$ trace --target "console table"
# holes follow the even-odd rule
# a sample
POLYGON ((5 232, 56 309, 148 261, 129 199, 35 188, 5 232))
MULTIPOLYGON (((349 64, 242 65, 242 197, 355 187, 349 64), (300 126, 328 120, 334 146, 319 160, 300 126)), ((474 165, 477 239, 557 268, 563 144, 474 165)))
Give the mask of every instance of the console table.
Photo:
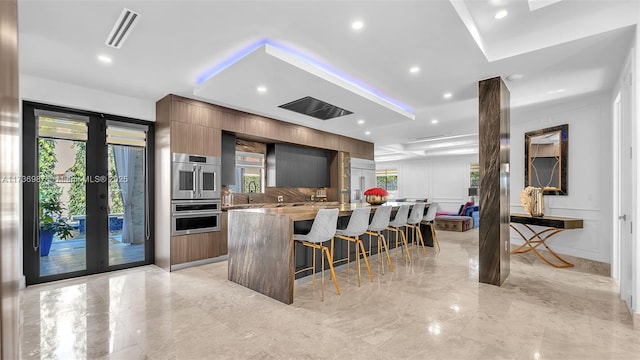
POLYGON ((532 252, 545 262, 553 267, 560 268, 573 267, 574 265, 565 260, 552 250, 549 247, 546 243, 548 239, 565 230, 583 228, 583 219, 551 216, 535 217, 528 214, 511 214, 510 215, 510 227, 516 231, 526 243, 511 251, 511 254, 519 254, 532 252), (542 244, 550 254, 561 263, 553 262, 536 249, 542 244), (527 229, 531 234, 529 237, 525 236, 521 230, 516 227, 517 224, 527 229), (537 231, 530 226, 539 226, 545 228, 537 231))

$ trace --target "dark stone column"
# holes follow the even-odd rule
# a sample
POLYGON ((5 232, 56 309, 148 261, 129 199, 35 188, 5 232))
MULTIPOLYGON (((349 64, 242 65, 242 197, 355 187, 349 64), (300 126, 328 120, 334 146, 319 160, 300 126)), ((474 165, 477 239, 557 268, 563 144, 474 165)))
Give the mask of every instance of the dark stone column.
POLYGON ((509 173, 510 149, 510 94, 505 84, 500 77, 479 81, 479 154, 480 176, 480 216, 479 239, 479 282, 501 286, 510 273, 510 232, 509 228, 510 198, 510 177, 509 173))

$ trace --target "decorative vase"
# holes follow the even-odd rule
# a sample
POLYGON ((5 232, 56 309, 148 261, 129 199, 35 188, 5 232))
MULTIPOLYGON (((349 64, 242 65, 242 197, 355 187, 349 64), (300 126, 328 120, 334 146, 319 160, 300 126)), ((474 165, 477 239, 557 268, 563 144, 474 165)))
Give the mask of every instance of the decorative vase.
POLYGON ((380 205, 386 202, 387 201, 387 197, 386 196, 372 195, 365 195, 365 201, 370 204, 373 205, 380 205))
POLYGON ((520 201, 524 209, 525 209, 534 217, 540 217, 544 216, 544 198, 543 196, 544 192, 543 188, 538 188, 529 186, 524 189, 520 195, 520 201))
POLYGON ((532 204, 530 212, 532 216, 536 217, 540 217, 544 216, 544 205, 543 188, 534 188, 531 192, 530 196, 531 198, 531 204, 532 204))
POLYGON ((41 229, 39 233, 40 245, 40 256, 48 256, 50 251, 54 234, 54 232, 49 230, 43 230, 41 229))

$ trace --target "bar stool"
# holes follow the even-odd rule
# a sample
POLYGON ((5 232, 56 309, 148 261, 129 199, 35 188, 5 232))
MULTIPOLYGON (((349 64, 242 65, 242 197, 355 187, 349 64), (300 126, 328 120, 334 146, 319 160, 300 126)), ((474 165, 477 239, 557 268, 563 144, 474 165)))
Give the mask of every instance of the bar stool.
POLYGON ((407 220, 406 224, 406 228, 412 230, 413 239, 412 243, 419 246, 418 239, 422 245, 423 251, 425 256, 427 256, 426 248, 424 242, 422 234, 420 228, 420 223, 423 221, 425 204, 423 203, 415 203, 412 208, 410 215, 407 220))
POLYGON ((339 210, 337 209, 320 209, 316 215, 309 233, 307 234, 294 234, 294 242, 295 242, 307 247, 313 248, 312 267, 301 269, 295 272, 296 274, 300 272, 312 269, 312 283, 315 283, 315 269, 316 249, 321 250, 322 270, 322 301, 324 301, 324 255, 326 251, 331 275, 338 295, 340 295, 340 290, 333 266, 332 255, 327 247, 321 244, 332 239, 335 234, 339 210))
MULTIPOLYGON (((362 253, 371 283, 373 279, 369 264, 362 240, 359 237, 364 234, 367 230, 371 208, 369 207, 362 207, 354 210, 351 215, 347 227, 344 229, 337 229, 335 232, 335 237, 347 241, 347 258, 333 261, 336 262, 347 261, 347 272, 349 268, 350 257, 349 244, 351 242, 355 243, 356 249, 356 261, 358 277, 358 286, 361 286, 360 261, 360 250, 362 253)), ((331 250, 331 254, 334 255, 334 243, 332 238, 331 250)))
POLYGON ((381 230, 385 230, 389 225, 392 206, 381 206, 376 209, 372 220, 367 229, 366 234, 370 235, 369 249, 369 253, 371 253, 371 237, 374 236, 378 238, 378 257, 382 270, 382 274, 384 274, 384 261, 381 255, 381 248, 383 245, 390 269, 393 273, 393 267, 391 259, 388 253, 388 247, 384 236, 381 230))
POLYGON ((439 242, 435 228, 435 220, 438 207, 438 203, 431 203, 427 211, 427 214, 423 217, 422 222, 426 224, 429 224, 431 230, 432 238, 437 246, 438 251, 440 251, 440 246, 439 242))
POLYGON ((396 257, 398 250, 398 243, 399 237, 398 232, 402 236, 402 240, 404 244, 405 248, 406 255, 409 263, 411 262, 411 258, 408 250, 408 246, 406 238, 404 231, 401 231, 400 228, 405 226, 407 221, 410 205, 401 205, 399 209, 396 214, 395 218, 389 223, 388 230, 395 232, 396 248, 396 257))

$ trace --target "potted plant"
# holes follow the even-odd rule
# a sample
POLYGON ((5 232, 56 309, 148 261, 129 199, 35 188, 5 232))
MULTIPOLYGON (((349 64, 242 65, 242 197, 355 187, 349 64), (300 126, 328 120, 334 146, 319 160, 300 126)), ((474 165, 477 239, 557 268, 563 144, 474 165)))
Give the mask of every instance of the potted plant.
POLYGON ((39 218, 40 256, 48 256, 52 243, 53 238, 56 234, 61 239, 65 240, 72 237, 72 232, 73 228, 68 224, 67 219, 62 216, 62 212, 64 208, 60 203, 59 198, 53 196, 40 200, 39 218))

